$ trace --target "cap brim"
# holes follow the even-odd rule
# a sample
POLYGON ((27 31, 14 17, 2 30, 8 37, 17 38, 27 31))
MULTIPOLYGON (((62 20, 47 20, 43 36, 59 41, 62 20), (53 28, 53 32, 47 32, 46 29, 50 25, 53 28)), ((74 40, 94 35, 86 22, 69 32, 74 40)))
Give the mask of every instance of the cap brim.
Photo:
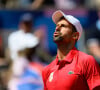
POLYGON ((55 24, 57 23, 62 16, 64 16, 64 13, 62 11, 58 10, 59 11, 54 12, 52 16, 52 19, 55 24))

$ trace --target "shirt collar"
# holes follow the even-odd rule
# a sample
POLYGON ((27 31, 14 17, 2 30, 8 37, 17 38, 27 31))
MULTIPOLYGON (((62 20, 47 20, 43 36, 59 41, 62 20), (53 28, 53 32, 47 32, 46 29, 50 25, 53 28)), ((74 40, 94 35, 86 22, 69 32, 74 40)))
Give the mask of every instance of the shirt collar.
MULTIPOLYGON (((71 63, 74 57, 78 52, 78 50, 74 47, 66 56, 63 60, 69 62, 67 63, 71 63)), ((56 57, 56 65, 59 61, 58 58, 58 54, 56 57)))

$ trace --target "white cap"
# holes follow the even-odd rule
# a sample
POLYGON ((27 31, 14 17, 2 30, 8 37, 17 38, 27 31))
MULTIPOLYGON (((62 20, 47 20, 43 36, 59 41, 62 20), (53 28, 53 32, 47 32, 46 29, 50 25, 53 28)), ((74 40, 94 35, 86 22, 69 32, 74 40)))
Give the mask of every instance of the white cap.
POLYGON ((39 39, 35 36, 29 33, 30 34, 26 34, 24 37, 23 41, 22 42, 18 47, 18 51, 23 50, 26 48, 32 48, 36 47, 39 43, 39 39))
POLYGON ((64 16, 65 19, 70 23, 75 26, 75 27, 77 31, 78 33, 79 31, 79 36, 78 41, 80 39, 82 32, 82 27, 79 20, 73 16, 71 15, 65 15, 61 10, 57 10, 59 11, 54 12, 52 16, 52 19, 55 24, 57 23, 62 16, 64 16))
POLYGON ((30 33, 25 33, 23 30, 19 29, 21 30, 11 33, 11 34, 8 39, 8 43, 11 55, 10 53, 11 57, 12 58, 10 59, 15 60, 18 58, 18 51, 24 50, 26 48, 32 48, 36 47, 39 43, 39 40, 34 34, 30 33))

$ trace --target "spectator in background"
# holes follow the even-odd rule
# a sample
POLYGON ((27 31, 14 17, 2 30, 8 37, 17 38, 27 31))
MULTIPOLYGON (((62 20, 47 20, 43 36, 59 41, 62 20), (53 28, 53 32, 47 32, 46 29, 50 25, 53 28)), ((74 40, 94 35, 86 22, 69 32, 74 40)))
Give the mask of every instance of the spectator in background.
POLYGON ((10 57, 13 61, 17 59, 15 58, 18 58, 18 51, 20 46, 24 46, 23 40, 24 42, 27 35, 27 39, 29 35, 29 39, 31 34, 31 37, 38 38, 40 42, 40 44, 38 48, 37 53, 39 57, 39 58, 43 58, 41 59, 40 60, 45 63, 46 62, 48 62, 48 58, 50 60, 49 56, 50 57, 52 56, 48 55, 50 54, 46 52, 46 49, 45 51, 42 45, 41 45, 43 42, 45 37, 44 32, 42 29, 37 30, 33 33, 35 34, 32 34, 32 15, 28 13, 26 14, 24 14, 21 18, 19 25, 19 30, 10 34, 8 38, 8 47, 10 51, 10 57))
POLYGON ((90 54, 92 54, 96 59, 100 66, 100 11, 98 11, 98 17, 99 17, 97 21, 94 23, 93 24, 89 29, 85 31, 86 37, 86 45, 90 54))
MULTIPOLYGON (((5 7, 8 9, 31 9, 31 5, 34 4, 34 9, 37 9, 41 4, 43 0, 6 0, 5 7)), ((4 2, 3 0, 1 1, 4 2)))
POLYGON ((36 10, 43 8, 42 9, 46 6, 46 7, 50 6, 53 2, 53 0, 8 0, 6 4, 6 8, 15 9, 13 8, 18 9, 20 8, 21 9, 36 10))
POLYGON ((4 63, 4 49, 3 45, 2 36, 0 36, 0 66, 3 61, 4 63))
POLYGON ((56 8, 59 9, 72 9, 76 8, 77 4, 75 1, 76 0, 54 0, 55 2, 56 8))
POLYGON ((19 0, 19 4, 21 8, 26 9, 30 9, 35 10, 40 9, 41 6, 44 0, 19 0))
POLYGON ((6 1, 6 6, 4 6, 8 9, 22 9, 35 10, 44 9, 46 7, 50 7, 54 6, 54 0, 10 0, 6 1))
POLYGON ((19 48, 18 55, 19 57, 15 61, 12 67, 12 75, 10 80, 8 84, 8 90, 43 90, 43 85, 41 77, 41 74, 43 67, 42 63, 38 62, 40 61, 37 61, 35 52, 37 47, 39 43, 39 40, 38 39, 33 37, 30 34, 30 38, 29 36, 26 36, 25 41, 23 39, 23 46, 17 47, 19 48))
POLYGON ((54 0, 43 0, 43 3, 42 3, 40 8, 45 9, 50 9, 48 8, 53 9, 55 8, 55 4, 54 0))
MULTIPOLYGON (((2 35, 0 35, 0 90, 5 90, 6 82, 6 78, 7 80, 6 76, 7 78, 6 74, 8 67, 8 63, 5 58, 4 51, 3 42, 2 35)), ((0 34, 1 34, 1 33, 0 32, 0 34)))
POLYGON ((30 38, 30 35, 34 37, 35 38, 37 37, 33 35, 32 32, 32 15, 29 13, 25 13, 27 14, 22 15, 20 19, 19 26, 19 30, 11 33, 8 38, 8 47, 10 51, 10 56, 12 60, 16 60, 16 59, 18 56, 18 51, 19 47, 24 45, 23 42, 23 41, 27 40, 25 39, 27 35, 27 38, 30 38))
POLYGON ((38 56, 43 63, 47 64, 51 62, 53 57, 50 53, 48 49, 47 40, 46 42, 47 36, 46 37, 47 34, 45 30, 45 28, 41 27, 39 28, 42 28, 34 32, 34 35, 38 37, 40 42, 38 49, 37 47, 37 52, 38 56))
POLYGON ((85 5, 87 8, 94 9, 100 9, 100 0, 85 0, 85 5))
POLYGON ((5 8, 7 3, 9 0, 0 0, 0 8, 5 8))

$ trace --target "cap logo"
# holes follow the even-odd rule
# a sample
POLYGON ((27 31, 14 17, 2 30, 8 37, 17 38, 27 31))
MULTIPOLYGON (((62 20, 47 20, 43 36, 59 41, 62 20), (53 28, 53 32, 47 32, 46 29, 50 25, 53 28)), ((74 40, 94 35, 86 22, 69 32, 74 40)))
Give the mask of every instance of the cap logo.
POLYGON ((68 74, 74 74, 74 72, 73 71, 69 71, 68 74))
POLYGON ((53 76, 54 72, 52 72, 49 77, 49 81, 50 83, 53 79, 53 76))

